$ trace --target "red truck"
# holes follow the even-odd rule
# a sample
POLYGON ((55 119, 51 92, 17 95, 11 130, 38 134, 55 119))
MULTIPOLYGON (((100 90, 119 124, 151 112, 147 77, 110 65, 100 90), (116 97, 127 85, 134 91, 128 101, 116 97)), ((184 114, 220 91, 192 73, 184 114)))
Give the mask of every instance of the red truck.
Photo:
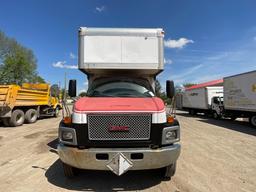
MULTIPOLYGON (((110 170, 117 175, 121 175, 129 170, 163 169, 163 176, 170 179, 175 173, 176 167, 176 162, 180 153, 180 129, 179 122, 172 116, 166 113, 165 105, 161 99, 155 96, 155 83, 156 77, 163 69, 164 64, 163 47, 163 41, 164 33, 162 29, 93 28, 88 28, 82 27, 79 31, 79 69, 87 75, 88 81, 88 87, 87 96, 79 99, 74 103, 73 112, 71 117, 66 117, 60 123, 58 153, 63 165, 64 172, 67 177, 74 176, 74 169, 103 170, 110 170)), ((69 94, 72 98, 76 96, 76 80, 70 80, 69 85, 69 94)), ((167 94, 170 98, 174 96, 174 85, 172 81, 167 81, 166 86, 167 94)))

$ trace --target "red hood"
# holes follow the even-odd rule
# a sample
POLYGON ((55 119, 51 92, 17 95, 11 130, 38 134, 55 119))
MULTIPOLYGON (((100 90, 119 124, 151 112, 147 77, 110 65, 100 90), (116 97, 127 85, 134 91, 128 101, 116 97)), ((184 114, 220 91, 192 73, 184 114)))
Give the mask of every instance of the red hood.
POLYGON ((121 111, 130 112, 160 112, 164 110, 165 108, 163 101, 159 98, 155 97, 151 98, 118 98, 98 97, 81 97, 74 105, 74 112, 86 113, 95 112, 117 112, 121 111))

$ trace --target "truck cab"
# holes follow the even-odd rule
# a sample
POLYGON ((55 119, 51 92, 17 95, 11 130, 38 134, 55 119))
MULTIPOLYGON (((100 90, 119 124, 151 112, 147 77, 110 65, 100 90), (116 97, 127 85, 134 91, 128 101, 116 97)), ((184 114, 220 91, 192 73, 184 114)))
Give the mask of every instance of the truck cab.
POLYGON ((214 96, 213 98, 212 96, 211 107, 211 108, 213 112, 213 117, 216 119, 220 118, 223 114, 224 107, 223 102, 223 97, 218 96, 214 96))
MULTIPOLYGON (((170 178, 175 174, 176 166, 176 162, 180 153, 180 129, 179 122, 172 116, 166 113, 165 105, 162 100, 155 95, 155 82, 156 76, 161 70, 163 63, 162 41, 163 35, 159 29, 112 29, 86 28, 80 30, 80 34, 89 35, 94 37, 87 42, 85 37, 80 38, 80 54, 83 58, 80 62, 80 70, 87 74, 89 85, 86 97, 81 97, 74 103, 72 117, 68 117, 60 122, 58 153, 62 162, 65 175, 69 177, 74 175, 74 169, 101 170, 109 170, 119 176, 130 170, 163 169, 163 177, 170 178), (102 55, 109 55, 102 52, 110 50, 101 47, 113 47, 116 42, 121 42, 126 41, 126 45, 121 49, 128 51, 130 59, 124 60, 116 65, 118 55, 112 58, 112 62, 106 61, 102 61, 102 55), (148 60, 147 56, 152 50, 157 57, 156 64, 154 67, 154 60, 149 64, 144 63, 141 67, 134 61, 130 63, 134 56, 142 58, 138 61, 148 60), (146 50, 142 49, 144 43, 148 44, 148 38, 154 39, 155 43, 149 43, 152 47, 146 50), (98 47, 95 43, 99 39, 105 39, 105 44, 98 47), (91 49, 98 49, 98 54, 90 53, 91 49), (138 55, 137 51, 138 47, 143 53, 138 55), (94 60, 95 65, 90 64, 89 60, 94 60), (112 41, 107 41, 110 35, 112 41), (133 46, 137 46, 134 53, 133 46), (134 39, 138 38, 139 44, 134 39), (83 46, 85 42, 89 44, 83 46), (97 65, 97 61, 102 63, 97 65), (147 50, 147 54, 143 52, 147 50)), ((69 84, 69 95, 73 97, 76 96, 76 80, 71 80, 69 84)), ((174 94, 174 85, 172 81, 167 81, 166 87, 168 96, 173 98, 174 94)))

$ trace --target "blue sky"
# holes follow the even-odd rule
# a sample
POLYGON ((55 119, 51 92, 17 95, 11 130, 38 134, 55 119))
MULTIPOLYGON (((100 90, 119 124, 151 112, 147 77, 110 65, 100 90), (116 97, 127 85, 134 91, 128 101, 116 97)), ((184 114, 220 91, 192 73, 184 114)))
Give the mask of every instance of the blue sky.
POLYGON ((50 83, 64 82, 64 73, 67 72, 67 78, 77 78, 80 91, 87 87, 86 76, 75 68, 77 64, 77 49, 78 45, 77 31, 80 26, 95 27, 162 27, 165 31, 165 61, 166 59, 165 71, 158 77, 163 85, 166 79, 172 79, 178 84, 189 82, 198 83, 256 69, 256 1, 252 0, 180 0, 160 0, 156 1, 134 0, 108 0, 104 1, 80 0, 69 1, 61 0, 46 0, 42 1, 24 0, 7 0, 1 2, 0 11, 0 29, 9 36, 14 38, 27 47, 32 49, 37 57, 39 74, 50 83))

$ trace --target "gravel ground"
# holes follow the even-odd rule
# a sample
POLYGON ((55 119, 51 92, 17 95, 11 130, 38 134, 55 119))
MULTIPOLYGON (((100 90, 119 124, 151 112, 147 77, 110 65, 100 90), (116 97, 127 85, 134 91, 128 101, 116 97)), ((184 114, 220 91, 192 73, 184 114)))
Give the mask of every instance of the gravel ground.
POLYGON ((10 128, 3 127, 0 123, 0 191, 10 192, 17 191, 27 192, 28 191, 67 191, 71 190, 78 191, 165 191, 171 191, 175 192, 180 191, 225 192, 256 191, 256 129, 251 127, 245 122, 237 121, 233 122, 228 120, 215 120, 201 116, 191 117, 185 112, 178 111, 177 117, 181 125, 181 137, 182 151, 178 162, 176 175, 169 181, 162 181, 158 170, 146 171, 139 171, 129 172, 119 178, 110 172, 94 171, 82 171, 78 176, 73 179, 66 179, 63 174, 61 164, 56 153, 57 135, 57 129, 60 118, 49 118, 40 120, 33 124, 24 125, 20 127, 10 128))

